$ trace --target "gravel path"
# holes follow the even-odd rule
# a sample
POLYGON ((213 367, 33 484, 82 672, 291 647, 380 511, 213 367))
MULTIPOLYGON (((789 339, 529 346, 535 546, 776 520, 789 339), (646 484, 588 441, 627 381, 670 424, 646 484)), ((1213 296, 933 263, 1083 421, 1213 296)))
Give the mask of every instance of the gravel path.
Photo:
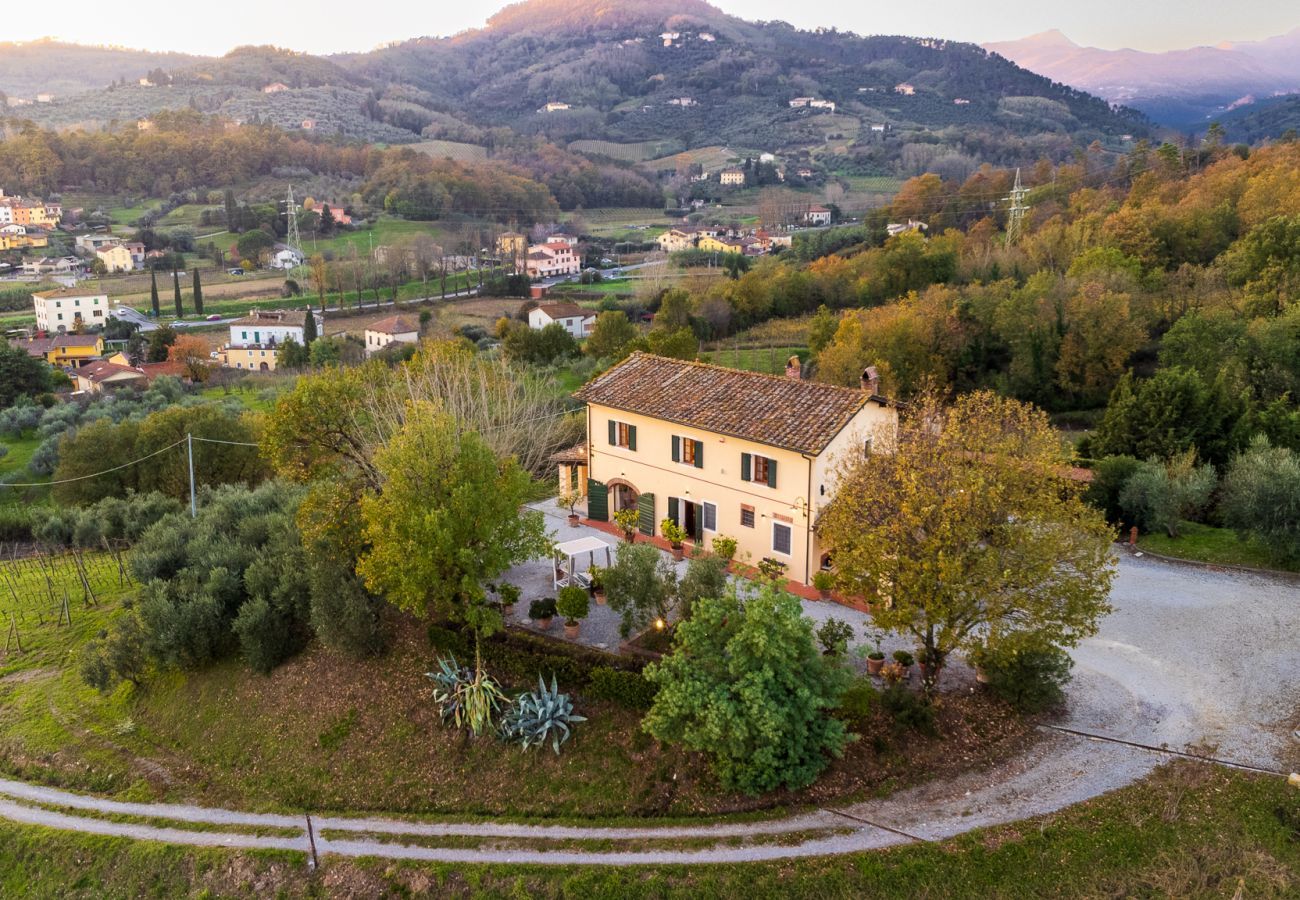
MULTIPOLYGON (((1077 648, 1067 727, 1176 749, 1201 748, 1236 762, 1288 769, 1300 768, 1300 744, 1290 736, 1300 707, 1300 585, 1293 581, 1158 562, 1124 555, 1112 593, 1113 611, 1097 635, 1077 648)), ((997 768, 905 790, 890 797, 768 821, 669 826, 614 827, 398 821, 380 818, 314 817, 316 853, 457 862, 610 865, 741 862, 868 851, 914 840, 941 840, 973 829, 1049 813, 1134 782, 1167 759, 1159 753, 1052 732, 1021 756, 997 768), (637 840, 716 839, 718 844, 687 849, 637 849, 637 840), (604 851, 545 846, 549 841, 624 840, 634 846, 604 851), (477 848, 403 845, 403 839, 427 843, 442 838, 484 840, 477 848), (735 844, 739 836, 770 842, 735 844)), ((309 850, 305 817, 249 813, 172 804, 121 803, 0 779, 0 818, 61 829, 188 845, 309 850), (94 819, 95 814, 121 814, 194 824, 301 829, 300 837, 276 837, 239 832, 207 832, 94 819)), ((808 606, 816 618, 831 615, 858 623, 857 614, 824 604, 808 606)))

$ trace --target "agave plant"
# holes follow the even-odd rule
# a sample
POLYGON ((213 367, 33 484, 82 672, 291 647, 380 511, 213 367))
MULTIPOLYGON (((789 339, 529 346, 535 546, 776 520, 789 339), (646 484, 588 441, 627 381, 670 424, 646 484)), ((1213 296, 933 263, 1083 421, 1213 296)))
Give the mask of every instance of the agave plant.
POLYGON ((521 694, 505 715, 501 724, 500 732, 503 739, 521 743, 524 749, 544 744, 549 737, 554 752, 558 755, 562 744, 571 736, 571 725, 587 719, 574 713, 572 699, 568 694, 559 693, 554 674, 549 690, 543 677, 539 675, 539 689, 521 694))
POLYGON ((455 656, 438 658, 438 670, 425 673, 435 684, 434 695, 443 723, 452 725, 457 728, 468 727, 476 737, 490 728, 492 720, 506 697, 496 680, 484 671, 480 663, 474 670, 461 665, 455 656))
POLYGON ((434 701, 438 705, 441 718, 444 724, 453 723, 460 724, 462 690, 473 678, 473 673, 467 668, 461 665, 453 654, 449 657, 439 657, 437 661, 438 670, 425 673, 434 683, 434 701))

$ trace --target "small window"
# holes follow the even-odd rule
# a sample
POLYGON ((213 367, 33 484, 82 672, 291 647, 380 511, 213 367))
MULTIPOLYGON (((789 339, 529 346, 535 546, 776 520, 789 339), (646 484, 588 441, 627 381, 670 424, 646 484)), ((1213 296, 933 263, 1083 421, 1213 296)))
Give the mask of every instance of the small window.
POLYGON ((873 437, 869 437, 864 441, 863 452, 864 458, 868 459, 872 456, 873 450, 873 437))
POLYGON ((703 529, 710 531, 717 532, 717 508, 715 504, 706 501, 702 505, 702 509, 703 529))
POLYGON ((746 505, 742 505, 741 510, 741 526, 752 528, 755 527, 755 511, 754 507, 746 505))
POLYGON ((790 526, 786 524, 778 522, 773 522, 773 551, 785 555, 791 555, 792 531, 790 526))
POLYGON ((627 423, 609 420, 610 444, 631 450, 635 450, 635 439, 636 427, 627 423))
POLYGON ((768 458, 760 456, 754 456, 753 461, 752 480, 756 482, 763 483, 767 482, 770 462, 768 458))

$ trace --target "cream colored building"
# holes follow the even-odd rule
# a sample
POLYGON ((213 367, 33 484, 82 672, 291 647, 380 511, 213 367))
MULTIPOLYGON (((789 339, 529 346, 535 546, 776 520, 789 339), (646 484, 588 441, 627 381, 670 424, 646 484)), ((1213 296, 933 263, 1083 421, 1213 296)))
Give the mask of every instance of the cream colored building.
POLYGON ((723 170, 720 174, 720 183, 724 186, 743 186, 746 180, 744 170, 737 168, 723 170))
POLYGON ((820 548, 814 528, 819 513, 832 497, 838 460, 891 447, 897 425, 897 406, 876 393, 876 381, 866 381, 860 390, 637 353, 585 385, 576 396, 587 403, 588 436, 587 485, 589 519, 609 521, 619 509, 638 509, 640 531, 659 535, 663 519, 672 519, 704 546, 721 534, 738 540, 737 560, 755 565, 767 557, 782 562, 789 578, 804 583, 830 562, 820 548))
POLYGON ((131 252, 126 246, 119 244, 114 244, 99 248, 95 252, 96 258, 104 264, 106 271, 112 273, 132 271, 136 266, 131 252))
POLYGON ((68 332, 85 327, 106 325, 108 319, 109 301, 107 294, 91 294, 73 289, 65 289, 32 293, 37 330, 43 332, 68 332))
POLYGON ((396 315, 381 320, 367 326, 364 332, 364 339, 367 357, 376 353, 395 343, 405 343, 414 344, 419 342, 419 329, 417 324, 402 316, 396 315))

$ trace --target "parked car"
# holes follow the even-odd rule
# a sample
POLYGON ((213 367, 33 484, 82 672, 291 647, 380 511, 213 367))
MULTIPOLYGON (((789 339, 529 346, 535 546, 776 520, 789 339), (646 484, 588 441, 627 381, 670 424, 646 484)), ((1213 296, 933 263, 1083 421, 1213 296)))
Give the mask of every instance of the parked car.
POLYGON ((222 317, 218 314, 214 313, 206 316, 206 321, 220 321, 222 317))
POLYGON ((240 268, 232 268, 227 270, 228 274, 234 276, 241 276, 245 274, 244 269, 240 268))

